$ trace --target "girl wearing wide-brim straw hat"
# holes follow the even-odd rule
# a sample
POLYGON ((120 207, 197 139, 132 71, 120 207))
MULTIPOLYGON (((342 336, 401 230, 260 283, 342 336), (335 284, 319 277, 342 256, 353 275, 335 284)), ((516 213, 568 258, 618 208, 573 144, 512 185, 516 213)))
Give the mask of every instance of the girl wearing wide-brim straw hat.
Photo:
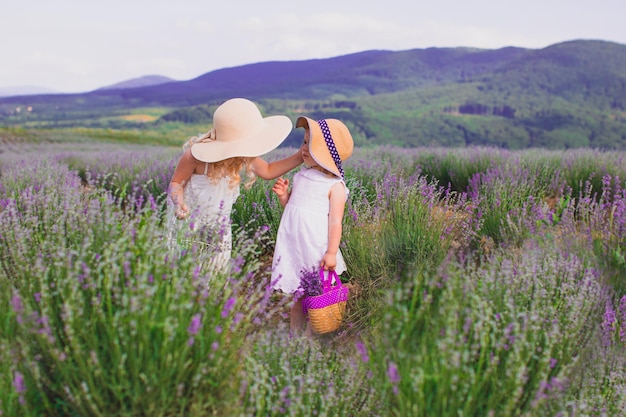
MULTIPOLYGON (((342 163, 352 155, 353 147, 353 139, 347 127, 338 119, 327 119, 315 120, 305 117, 299 117, 295 127, 301 127, 305 130, 303 143, 301 147, 302 158, 305 166, 294 177, 290 193, 288 179, 279 178, 272 188, 284 209, 277 235, 273 260, 272 277, 272 287, 285 293, 299 295, 301 273, 322 269, 333 270, 339 275, 346 270, 346 265, 339 247, 342 235, 342 222, 348 194, 342 163)), ((300 300, 294 300, 291 310, 290 327, 292 334, 298 334, 304 329, 306 321, 300 300)))
POLYGON ((288 172, 302 163, 302 157, 299 151, 287 158, 269 163, 259 157, 278 147, 287 137, 294 127, 288 116, 278 115, 263 117, 259 109, 252 101, 242 98, 233 98, 220 105, 213 114, 213 127, 209 132, 189 139, 179 160, 168 189, 168 206, 170 230, 170 241, 175 247, 184 225, 214 251, 213 266, 221 270, 227 266, 231 256, 232 240, 230 221, 232 206, 240 194, 241 172, 244 171, 247 178, 246 187, 251 186, 257 176, 267 180, 274 179, 288 172))

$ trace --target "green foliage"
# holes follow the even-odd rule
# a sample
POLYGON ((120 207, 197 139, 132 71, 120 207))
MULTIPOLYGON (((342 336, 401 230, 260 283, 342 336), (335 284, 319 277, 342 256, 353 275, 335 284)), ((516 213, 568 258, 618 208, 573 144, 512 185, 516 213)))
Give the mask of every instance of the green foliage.
POLYGON ((190 108, 177 109, 161 116, 161 121, 168 122, 180 122, 188 124, 198 124, 202 123, 209 124, 212 122, 212 114, 215 109, 205 105, 203 106, 197 106, 190 108))

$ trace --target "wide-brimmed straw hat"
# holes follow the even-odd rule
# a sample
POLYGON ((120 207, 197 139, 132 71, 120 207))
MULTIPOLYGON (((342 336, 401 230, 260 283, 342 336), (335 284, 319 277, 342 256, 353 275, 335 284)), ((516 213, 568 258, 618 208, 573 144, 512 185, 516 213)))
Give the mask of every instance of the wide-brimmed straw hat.
POLYGON ((308 128, 310 133, 309 146, 309 153, 318 165, 342 179, 343 174, 342 162, 349 158, 352 154, 354 145, 352 137, 347 127, 340 121, 336 119, 321 119, 316 121, 307 117, 301 116, 296 120, 296 127, 308 128))
POLYGON ((210 131, 199 137, 197 142, 191 146, 191 153, 197 159, 204 162, 215 162, 234 157, 253 157, 263 155, 278 147, 286 138, 294 127, 288 116, 278 115, 263 117, 259 109, 252 101, 242 98, 234 98, 226 101, 217 108, 213 115, 213 127, 210 131))

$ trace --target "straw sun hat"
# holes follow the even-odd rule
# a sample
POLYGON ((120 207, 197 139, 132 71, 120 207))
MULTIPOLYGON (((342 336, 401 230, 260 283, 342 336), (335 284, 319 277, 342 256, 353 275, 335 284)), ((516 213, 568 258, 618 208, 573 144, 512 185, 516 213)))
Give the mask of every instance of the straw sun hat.
POLYGON ((253 157, 262 155, 278 147, 286 138, 293 128, 292 122, 287 116, 278 115, 263 117, 258 108, 252 101, 242 98, 233 98, 220 105, 213 114, 213 128, 208 132, 196 138, 191 148, 192 155, 197 159, 203 162, 215 162, 234 157, 253 157))
POLYGON ((342 162, 349 158, 352 154, 353 150, 353 139, 347 127, 340 121, 336 119, 323 119, 316 121, 307 117, 301 116, 296 120, 296 127, 302 127, 309 130, 310 134, 309 145, 309 151, 312 158, 323 168, 337 176, 343 179, 343 173, 342 162))

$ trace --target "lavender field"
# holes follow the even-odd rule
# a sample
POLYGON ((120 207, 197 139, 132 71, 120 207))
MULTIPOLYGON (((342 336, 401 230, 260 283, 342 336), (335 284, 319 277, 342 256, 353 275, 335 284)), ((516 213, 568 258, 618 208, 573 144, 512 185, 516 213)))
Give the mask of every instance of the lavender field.
MULTIPOLYGON (((243 190, 233 212, 234 248, 228 274, 210 273, 211 248, 192 239, 174 249, 168 240, 165 192, 180 151, 172 148, 116 148, 54 149, 2 159, 0 165, 0 416, 483 416, 624 416, 626 402, 626 153, 578 149, 570 151, 419 148, 411 150, 388 147, 357 149, 345 167, 350 196, 344 220, 343 252, 349 269, 342 277, 352 290, 344 325, 334 334, 305 338, 289 337, 289 300, 268 290, 273 243, 282 210, 267 181, 258 180, 250 190, 243 190)), ((292 148, 271 153, 269 160, 292 153, 292 148)))

